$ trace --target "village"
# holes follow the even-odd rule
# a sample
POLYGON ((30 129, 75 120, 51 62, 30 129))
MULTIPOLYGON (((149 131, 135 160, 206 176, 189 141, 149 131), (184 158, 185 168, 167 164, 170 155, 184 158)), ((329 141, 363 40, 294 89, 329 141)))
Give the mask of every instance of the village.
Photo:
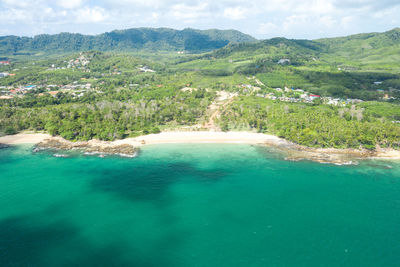
POLYGON ((82 97, 86 92, 92 91, 101 92, 91 87, 93 86, 89 83, 81 84, 76 81, 71 84, 63 85, 34 85, 16 86, 18 87, 10 86, 0 86, 0 99, 11 99, 15 97, 22 97, 28 93, 32 92, 36 92, 40 91, 40 93, 37 93, 37 96, 43 96, 47 94, 54 96, 62 92, 65 93, 70 93, 74 97, 82 97))
POLYGON ((237 86, 242 89, 244 93, 253 93, 257 97, 265 98, 276 101, 295 103, 315 103, 319 101, 318 103, 337 106, 345 106, 349 104, 355 104, 363 102, 363 100, 357 99, 345 99, 329 97, 323 97, 319 95, 310 93, 302 89, 284 87, 284 89, 280 88, 276 88, 268 89, 267 88, 268 92, 261 93, 263 91, 260 86, 266 87, 257 79, 248 77, 248 79, 254 79, 258 86, 254 86, 250 84, 242 84, 237 86))
MULTIPOLYGON (((15 73, 4 72, 0 72, 0 78, 3 78, 9 76, 15 76, 15 73)), ((0 66, 9 66, 11 65, 11 61, 7 60, 1 60, 0 62, 0 66)))
POLYGON ((310 93, 304 90, 300 89, 291 88, 285 87, 284 89, 280 88, 274 88, 275 92, 266 94, 256 94, 256 96, 265 98, 273 100, 278 100, 282 102, 301 103, 315 103, 316 101, 320 101, 320 103, 329 105, 340 106, 344 106, 350 104, 355 104, 363 102, 362 100, 358 99, 345 99, 329 97, 323 97, 319 95, 310 93))
MULTIPOLYGON (((40 97, 48 94, 55 97, 60 93, 70 93, 74 99, 82 97, 85 93, 90 92, 102 93, 97 86, 104 84, 104 80, 100 82, 95 86, 86 80, 90 80, 96 82, 98 79, 94 77, 90 78, 81 78, 80 81, 76 81, 66 84, 33 84, 2 86, 0 84, 0 99, 11 99, 15 97, 22 97, 29 93, 34 94, 40 97)), ((51 64, 46 71, 57 71, 70 69, 90 73, 89 65, 90 61, 90 57, 81 52, 78 57, 68 60, 63 61, 62 65, 51 64)), ((137 70, 141 73, 154 73, 156 72, 147 66, 140 65, 137 70)), ((101 73, 102 77, 113 75, 121 75, 121 72, 116 69, 109 73, 101 73)), ((4 72, 0 72, 0 78, 11 77, 17 75, 14 73, 4 72)), ((6 60, 4 61, 0 61, 0 65, 5 66, 10 66, 12 61, 6 60)), ((18 71, 20 69, 14 69, 14 71, 18 71)))
MULTIPOLYGON (((318 103, 337 106, 345 106, 351 104, 355 104, 363 102, 363 100, 358 99, 326 97, 311 93, 299 88, 287 88, 289 87, 268 89, 267 93, 260 86, 265 87, 262 83, 257 80, 259 86, 248 84, 241 84, 237 86, 244 94, 253 94, 258 97, 264 98, 276 101, 296 103, 318 103)), ((69 84, 63 85, 48 84, 36 85, 31 84, 18 86, 0 86, 0 99, 11 99, 15 97, 22 97, 26 94, 32 92, 37 92, 38 97, 47 94, 54 96, 61 92, 66 93, 70 93, 74 98, 81 97, 88 92, 93 92, 102 93, 97 86, 93 86, 92 83, 85 82, 86 78, 82 78, 81 81, 75 81, 69 84)), ((384 94, 381 100, 386 100, 393 99, 393 97, 389 97, 388 94, 384 94)), ((154 71, 144 66, 141 70, 142 72, 154 71)), ((140 84, 129 84, 129 87, 138 87, 140 84)), ((12 76, 12 74, 2 76, 3 73, 0 73, 0 77, 12 76)), ((96 81, 98 79, 94 78, 92 80, 96 81)), ((147 83, 145 87, 150 87, 147 83)), ((100 84, 104 84, 103 80, 100 84)))
MULTIPOLYGON (((88 92, 94 92, 101 93, 99 87, 105 83, 104 78, 108 76, 119 75, 123 73, 115 67, 108 73, 102 73, 98 79, 94 77, 82 78, 67 84, 46 84, 46 81, 42 81, 41 84, 33 84, 1 86, 0 82, 0 99, 11 99, 15 97, 22 97, 28 93, 39 96, 51 95, 55 97, 60 93, 67 93, 71 94, 73 98, 79 98, 83 96, 88 92), (102 82, 97 82, 100 78, 102 82)), ((360 99, 340 98, 319 95, 311 93, 303 89, 286 86, 283 88, 272 88, 267 86, 254 76, 247 78, 251 84, 241 84, 237 85, 239 92, 245 95, 252 94, 259 97, 276 101, 295 103, 322 104, 337 106, 343 106, 364 102, 360 99)), ((51 72, 57 72, 61 70, 70 70, 90 73, 90 63, 93 56, 86 53, 79 53, 78 57, 63 61, 57 64, 53 63, 45 70, 51 72)), ((390 96, 388 90, 376 89, 377 93, 381 95, 380 100, 385 101, 396 99, 390 96)), ((136 70, 140 73, 155 73, 156 71, 145 65, 139 65, 136 70)), ((9 73, 12 70, 0 72, 0 79, 15 76, 19 69, 12 69, 13 73, 9 73)), ((8 60, 1 60, 0 65, 8 67, 13 64, 8 60)), ((289 59, 282 59, 277 63, 282 65, 291 63, 289 59)), ((377 81, 372 84, 379 89, 383 82, 377 81)), ((133 87, 138 88, 140 84, 129 84, 129 88, 133 87)), ((144 87, 150 87, 150 84, 145 84, 144 87)), ((29 68, 25 65, 23 69, 29 68)))

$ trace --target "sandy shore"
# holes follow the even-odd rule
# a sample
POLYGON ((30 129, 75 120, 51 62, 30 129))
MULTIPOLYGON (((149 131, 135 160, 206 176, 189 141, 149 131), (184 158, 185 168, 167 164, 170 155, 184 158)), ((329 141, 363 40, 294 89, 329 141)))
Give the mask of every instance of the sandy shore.
POLYGON ((0 137, 0 143, 3 144, 11 145, 20 144, 35 144, 43 141, 51 136, 47 134, 37 133, 18 133, 20 134, 11 135, 0 137))
MULTIPOLYGON (((165 132, 158 134, 153 134, 132 138, 128 138, 111 142, 105 142, 94 140, 89 141, 89 143, 106 143, 115 145, 128 144, 136 146, 140 146, 150 144, 177 143, 227 143, 250 144, 260 144, 274 142, 278 143, 285 142, 284 140, 275 136, 257 133, 243 132, 220 132, 198 131, 196 132, 165 132)), ((12 145, 13 144, 33 144, 41 142, 46 139, 51 137, 51 135, 39 133, 19 133, 19 134, 0 137, 0 143, 12 145)))
POLYGON ((152 144, 179 143, 224 143, 247 144, 262 144, 272 142, 278 144, 286 141, 278 137, 272 135, 268 135, 259 133, 243 132, 223 132, 201 131, 194 132, 163 132, 159 134, 152 134, 144 136, 133 138, 129 138, 112 142, 114 144, 130 144, 135 146, 139 146, 152 144))
POLYGON ((153 134, 110 142, 95 140, 91 140, 87 142, 72 142, 65 140, 60 137, 52 137, 48 134, 32 133, 24 133, 8 136, 0 137, 0 144, 5 144, 9 145, 18 144, 36 144, 41 142, 48 143, 52 141, 57 141, 60 146, 75 148, 77 147, 94 148, 100 151, 105 150, 118 150, 125 145, 129 145, 135 148, 145 145, 160 144, 195 143, 211 143, 234 144, 256 144, 265 145, 277 148, 280 151, 286 153, 286 160, 311 160, 323 163, 348 164, 357 163, 357 160, 369 158, 384 159, 400 160, 400 151, 391 149, 378 149, 374 151, 367 150, 345 149, 321 148, 311 148, 293 144, 283 139, 276 136, 258 133, 244 132, 223 132, 201 131, 183 132, 163 132, 159 134, 153 134))

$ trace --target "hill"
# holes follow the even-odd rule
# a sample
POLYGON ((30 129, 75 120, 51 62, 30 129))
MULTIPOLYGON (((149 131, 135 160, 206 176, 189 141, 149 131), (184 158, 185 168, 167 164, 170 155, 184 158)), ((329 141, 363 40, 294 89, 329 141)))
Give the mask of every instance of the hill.
POLYGON ((396 28, 389 31, 381 33, 365 33, 347 36, 343 37, 331 38, 319 39, 314 41, 327 45, 328 51, 346 51, 350 54, 356 52, 357 54, 371 50, 378 49, 391 46, 395 46, 400 44, 400 28, 396 28))
MULTIPOLYGON (((379 65, 383 65, 384 63, 386 69, 391 65, 400 63, 400 28, 394 28, 396 29, 381 33, 368 33, 352 35, 344 37, 314 40, 326 46, 326 54, 331 55, 340 63, 346 64, 350 62, 358 67, 367 66, 371 68, 375 68, 379 65)), ((393 69, 394 71, 398 71, 398 69, 393 69)))
POLYGON ((397 95, 400 88, 400 38, 400 29, 394 29, 389 32, 362 34, 345 37, 314 40, 298 40, 282 38, 274 38, 253 43, 246 43, 230 44, 222 48, 205 54, 193 56, 189 58, 179 58, 175 67, 181 71, 195 71, 204 76, 223 76, 228 77, 235 74, 241 74, 249 76, 255 76, 268 87, 279 88, 302 88, 319 95, 339 97, 360 98, 366 100, 373 100, 383 96, 386 91, 397 95))
POLYGON ((223 47, 230 43, 253 42, 257 40, 250 36, 235 30, 198 30, 192 29, 176 30, 165 28, 134 28, 126 30, 117 30, 97 35, 86 35, 70 33, 63 33, 52 35, 44 34, 31 37, 6 36, 0 37, 0 55, 5 56, 10 55, 43 53, 64 53, 94 50, 103 51, 120 51, 120 52, 145 50, 152 51, 177 51, 198 52, 209 51, 223 47))

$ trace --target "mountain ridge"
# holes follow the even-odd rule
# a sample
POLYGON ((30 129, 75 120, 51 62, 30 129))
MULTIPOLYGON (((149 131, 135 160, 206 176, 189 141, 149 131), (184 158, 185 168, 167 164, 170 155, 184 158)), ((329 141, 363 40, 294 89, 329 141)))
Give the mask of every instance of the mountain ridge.
POLYGON ((124 52, 137 51, 185 51, 191 53, 198 53, 222 50, 225 54, 227 50, 246 49, 259 49, 265 46, 274 46, 278 48, 285 47, 299 48, 301 52, 304 48, 312 51, 339 54, 352 57, 359 55, 375 55, 378 50, 392 47, 397 48, 400 44, 400 27, 388 31, 382 32, 361 33, 342 37, 324 38, 311 40, 303 39, 293 39, 281 37, 259 40, 249 35, 233 29, 225 30, 214 29, 202 30, 187 28, 180 30, 164 27, 160 28, 142 27, 120 30, 115 30, 95 35, 88 35, 64 32, 56 34, 42 34, 31 37, 10 35, 6 36, 0 36, 0 56, 42 53, 48 54, 78 52, 91 50, 124 52))
POLYGON ((20 53, 33 53, 46 51, 47 53, 68 52, 76 52, 84 50, 90 50, 111 51, 115 50, 122 51, 149 50, 154 51, 154 50, 177 51, 200 52, 209 51, 223 47, 230 43, 249 42, 256 42, 255 38, 235 30, 221 30, 215 29, 203 30, 199 30, 188 28, 181 30, 176 30, 168 28, 147 28, 143 27, 123 30, 116 30, 95 35, 86 35, 78 33, 71 33, 65 32, 57 34, 42 34, 31 37, 23 37, 11 35, 0 37, 0 54, 4 55, 20 53))

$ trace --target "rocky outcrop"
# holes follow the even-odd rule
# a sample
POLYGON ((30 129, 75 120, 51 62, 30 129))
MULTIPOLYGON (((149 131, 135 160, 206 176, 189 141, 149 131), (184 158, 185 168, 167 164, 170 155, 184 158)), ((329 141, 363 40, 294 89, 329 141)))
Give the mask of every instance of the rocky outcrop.
POLYGON ((59 137, 53 137, 45 140, 37 144, 34 149, 35 153, 37 151, 48 149, 67 150, 80 150, 86 154, 101 154, 118 155, 130 157, 134 157, 138 153, 139 149, 129 144, 115 144, 108 142, 93 140, 87 142, 83 141, 76 142, 72 142, 59 137))
POLYGON ((8 145, 0 143, 0 149, 6 148, 10 147, 8 145))
POLYGON ((346 149, 324 148, 316 148, 308 147, 292 143, 283 139, 281 142, 264 143, 267 145, 274 147, 284 154, 286 160, 294 161, 309 160, 321 163, 329 163, 339 165, 357 165, 359 160, 368 159, 400 159, 400 151, 386 148, 386 149, 378 147, 374 150, 360 149, 346 149))
POLYGON ((89 146, 85 149, 86 153, 95 153, 110 154, 114 154, 132 156, 136 155, 138 148, 133 147, 132 145, 126 144, 121 144, 123 145, 118 145, 112 146, 114 145, 104 146, 89 146))

